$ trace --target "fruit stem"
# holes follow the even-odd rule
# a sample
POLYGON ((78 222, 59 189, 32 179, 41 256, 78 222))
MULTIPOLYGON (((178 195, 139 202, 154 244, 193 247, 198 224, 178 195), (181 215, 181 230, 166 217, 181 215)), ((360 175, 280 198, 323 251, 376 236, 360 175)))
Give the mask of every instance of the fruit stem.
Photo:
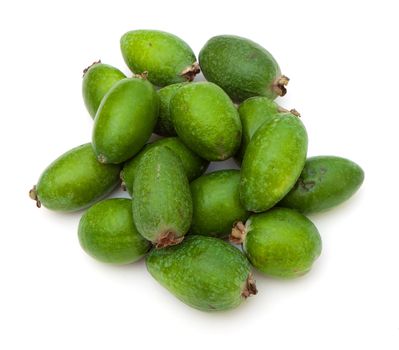
POLYGON ((29 196, 31 199, 36 201, 36 205, 38 209, 39 208, 41 207, 41 203, 39 199, 38 198, 37 194, 36 185, 34 185, 32 189, 29 192, 29 196))
POLYGON ((283 107, 279 106, 278 107, 278 112, 281 113, 290 113, 297 117, 301 117, 300 113, 295 109, 288 110, 283 107))
POLYGON ((284 96, 287 92, 287 90, 285 86, 288 84, 289 80, 289 78, 283 75, 282 75, 276 79, 272 86, 272 90, 279 96, 284 96))
POLYGON ((246 233, 245 225, 240 221, 238 221, 238 222, 234 224, 230 235, 229 238, 230 242, 234 244, 242 244, 245 239, 246 233))
POLYGON ((200 68, 199 63, 195 62, 190 66, 186 68, 181 72, 180 76, 184 77, 186 80, 190 82, 194 80, 195 76, 199 73, 200 73, 200 68))
POLYGON ((245 299, 252 295, 256 295, 258 292, 257 288, 256 287, 256 283, 252 273, 248 273, 250 274, 248 275, 244 289, 241 294, 245 299))
POLYGON ((158 249, 164 248, 169 246, 176 245, 182 242, 184 238, 184 236, 180 237, 177 237, 175 233, 171 231, 167 231, 162 233, 156 241, 155 244, 155 248, 158 249))
POLYGON ((144 72, 138 74, 134 74, 133 77, 135 78, 144 79, 142 80, 147 80, 148 78, 148 71, 144 71, 144 72))
POLYGON ((101 59, 98 60, 94 62, 83 70, 83 77, 84 77, 88 70, 95 65, 99 64, 101 63, 101 59))

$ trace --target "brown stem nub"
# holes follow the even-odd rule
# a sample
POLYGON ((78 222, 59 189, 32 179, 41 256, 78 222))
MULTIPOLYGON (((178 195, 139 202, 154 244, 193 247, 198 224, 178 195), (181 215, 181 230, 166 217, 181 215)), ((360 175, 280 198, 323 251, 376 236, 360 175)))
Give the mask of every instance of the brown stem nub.
POLYGON ((32 189, 29 192, 29 196, 31 199, 36 201, 36 205, 39 209, 41 207, 41 203, 39 199, 38 198, 37 194, 36 185, 34 185, 32 189))
POLYGON ((230 242, 234 244, 242 244, 245 239, 246 233, 245 225, 240 221, 238 221, 238 222, 234 224, 230 235, 229 238, 230 242))
POLYGON ((289 80, 289 78, 283 75, 282 75, 276 79, 272 86, 273 91, 279 96, 283 96, 286 94, 287 90, 285 86, 288 84, 289 80))
POLYGON ((279 106, 278 107, 277 109, 279 113, 290 113, 297 117, 300 117, 300 113, 295 109, 288 110, 283 107, 279 106))
POLYGON ((180 237, 177 237, 175 233, 171 231, 166 231, 160 235, 158 239, 155 243, 155 248, 158 249, 164 248, 169 246, 176 245, 182 242, 184 238, 184 236, 180 237))
POLYGON ((194 80, 195 76, 199 73, 200 73, 200 67, 198 63, 196 62, 190 66, 186 68, 182 71, 180 75, 190 82, 194 80))
POLYGON ((98 60, 94 62, 83 70, 83 76, 85 76, 85 75, 90 68, 97 64, 100 64, 101 62, 100 58, 99 60, 98 60))
POLYGON ((297 117, 301 117, 301 114, 295 109, 291 109, 289 112, 295 116, 297 117))
POLYGON ((147 80, 148 78, 148 71, 144 71, 144 72, 138 74, 134 74, 133 77, 135 78, 144 79, 142 80, 147 80))
POLYGON ((256 295, 258 293, 258 289, 257 291, 255 280, 252 273, 249 273, 245 286, 241 294, 245 299, 252 295, 256 295))

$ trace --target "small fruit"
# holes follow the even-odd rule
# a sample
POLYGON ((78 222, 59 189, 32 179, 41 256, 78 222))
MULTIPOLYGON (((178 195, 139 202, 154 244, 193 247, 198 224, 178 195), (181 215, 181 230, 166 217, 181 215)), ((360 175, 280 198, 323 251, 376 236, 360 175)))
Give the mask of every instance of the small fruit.
POLYGON ((116 83, 106 95, 102 101, 99 108, 95 119, 92 138, 94 149, 98 159, 102 163, 121 163, 134 156, 144 145, 151 135, 157 119, 159 99, 157 94, 151 83, 141 78, 126 78, 116 83))
POLYGON ((340 204, 350 198, 360 187, 364 179, 364 173, 360 166, 353 162, 347 159, 333 156, 319 156, 310 158, 306 161, 305 166, 295 186, 283 199, 279 204, 281 206, 292 208, 304 213, 311 213, 318 212, 329 209, 340 204))
POLYGON ((152 147, 140 159, 133 183, 133 215, 134 221, 138 230, 142 236, 155 244, 159 248, 179 243, 187 232, 191 224, 192 214, 192 202, 188 180, 180 160, 172 151, 166 147, 152 147))
POLYGON ((199 82, 185 85, 178 90, 173 97, 170 104, 172 118, 175 129, 179 137, 186 145, 203 158, 212 161, 218 161, 227 159, 236 153, 241 141, 241 124, 238 113, 234 105, 230 99, 221 88, 212 83, 206 82, 199 82))
POLYGON ((258 293, 250 270, 250 266, 244 255, 236 248, 221 240, 212 237, 198 236, 189 236, 181 244, 163 249, 151 251, 146 259, 147 268, 151 275, 163 286, 183 302, 192 307, 204 311, 215 311, 231 309, 237 307, 249 296, 258 293))
POLYGON ((234 243, 243 243, 243 249, 253 266, 265 274, 276 277, 288 278, 292 278, 300 276, 308 272, 311 268, 313 263, 320 255, 322 245, 320 236, 316 227, 309 219, 294 210, 285 208, 275 208, 265 213, 251 215, 245 225, 238 223, 232 231, 231 240, 234 243))
POLYGON ((136 30, 125 33, 122 37, 120 42, 122 54, 127 65, 136 74, 148 73, 148 80, 158 86, 163 86, 188 81, 192 81, 199 72, 199 66, 196 62, 196 58, 191 48, 183 40, 172 34, 161 31, 153 30, 136 30))
POLYGON ((230 97, 235 101, 239 102, 253 96, 264 96, 274 100, 278 96, 284 96, 286 92, 286 86, 289 79, 281 74, 280 69, 276 61, 270 53, 258 44, 248 39, 236 36, 228 35, 222 35, 211 38, 202 49, 199 55, 200 66, 203 73, 207 80, 216 84, 223 88, 230 97))
POLYGON ((241 172, 240 195, 241 202, 248 211, 259 212, 268 210, 284 197, 295 184, 305 164, 307 149, 307 133, 302 123, 299 118, 289 113, 285 114, 280 114, 264 124, 256 131, 247 148, 242 164, 241 172))
POLYGON ((37 184, 30 192, 30 197, 36 201, 39 208, 42 205, 51 210, 64 211, 76 211, 84 208, 94 203, 109 193, 116 187, 119 182, 119 174, 121 167, 117 165, 99 163, 96 158, 90 143, 86 143, 65 153, 58 158, 47 167, 42 174, 37 184))
POLYGON ((85 105, 91 117, 94 119, 95 116, 102 99, 115 83, 127 77, 121 71, 116 68, 106 64, 103 64, 99 61, 92 64, 92 65, 84 70, 83 82, 82 83, 82 92, 85 105))
POLYGON ((89 255, 98 260, 106 263, 117 264, 127 264, 135 262, 144 256, 150 248, 151 244, 141 236, 137 230, 133 221, 131 209, 132 205, 130 199, 116 198, 101 201, 93 206, 84 213, 80 220, 78 231, 78 235, 81 246, 89 255))
POLYGON ((239 170, 220 170, 202 176, 193 181, 190 185, 193 202, 193 218, 190 233, 200 235, 215 236, 221 238, 228 236, 234 223, 238 221, 244 221, 248 218, 249 214, 240 203, 239 194, 240 174, 239 170))

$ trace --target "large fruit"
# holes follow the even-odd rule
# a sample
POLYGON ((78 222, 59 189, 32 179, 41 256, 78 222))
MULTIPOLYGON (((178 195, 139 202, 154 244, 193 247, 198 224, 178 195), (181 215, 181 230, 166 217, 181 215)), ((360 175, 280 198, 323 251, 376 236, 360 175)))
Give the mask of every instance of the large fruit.
POLYGON ((119 182, 119 173, 121 168, 119 165, 107 164, 102 164, 98 162, 93 151, 91 143, 87 143, 71 150, 65 153, 58 158, 47 167, 42 174, 37 184, 30 192, 30 197, 36 201, 39 208, 42 205, 49 209, 61 211, 74 211, 82 209, 94 203, 109 193, 116 187, 119 182))
POLYGON ((159 250, 152 250, 147 257, 146 262, 149 271, 156 280, 178 298, 189 306, 205 311, 214 311, 231 309, 238 306, 249 296, 257 292, 248 261, 242 253, 236 248, 221 240, 212 237, 198 236, 189 236, 181 244, 159 250))
POLYGON ((78 234, 79 240, 82 247, 89 255, 98 260, 106 263, 119 264, 128 264, 136 261, 143 257, 152 245, 140 235, 135 226, 132 216, 132 204, 130 199, 114 198, 102 201, 89 208, 81 218, 79 223, 78 234))

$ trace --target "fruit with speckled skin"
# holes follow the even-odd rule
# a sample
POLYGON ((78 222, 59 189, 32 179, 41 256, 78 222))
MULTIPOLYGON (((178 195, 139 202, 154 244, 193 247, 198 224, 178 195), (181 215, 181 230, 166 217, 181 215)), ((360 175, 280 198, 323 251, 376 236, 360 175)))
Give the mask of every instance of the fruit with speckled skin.
POLYGON ((316 156, 308 159, 299 179, 294 187, 283 199, 279 204, 281 206, 292 208, 304 213, 311 213, 323 211, 329 209, 338 205, 350 198, 360 187, 364 179, 364 173, 360 166, 353 162, 347 159, 333 156, 316 156))
POLYGON ((190 47, 183 40, 172 34, 156 30, 136 30, 125 33, 120 40, 121 49, 123 57, 127 65, 134 73, 139 74, 147 72, 149 81, 158 86, 163 86, 193 80, 196 74, 200 72, 197 64, 195 55, 190 47))
POLYGON ((203 158, 212 161, 218 161, 227 159, 236 153, 239 147, 241 140, 241 122, 237 111, 234 105, 230 99, 221 88, 212 83, 206 82, 199 82, 185 85, 176 92, 171 101, 171 113, 174 126, 179 137, 186 145, 203 158))
POLYGON ((300 175, 305 163, 307 150, 307 134, 305 128, 299 118, 289 113, 285 114, 280 114, 262 125, 255 133, 248 146, 242 162, 240 189, 240 198, 243 205, 248 211, 259 212, 265 211, 271 208, 287 194, 295 184, 300 175))
POLYGON ((31 190, 30 195, 32 199, 36 200, 38 206, 42 205, 51 210, 64 211, 74 211, 82 209, 94 203, 109 193, 116 187, 119 182, 119 174, 121 167, 117 165, 99 163, 96 158, 90 142, 72 149, 59 157, 46 168, 42 174, 36 186, 31 190))
POLYGON ((132 195, 134 178, 136 173, 138 163, 147 150, 154 147, 166 147, 171 150, 177 155, 181 162, 185 171, 187 177, 190 182, 203 174, 206 170, 208 168, 209 162, 201 158, 188 148, 176 137, 170 137, 166 138, 163 138, 145 146, 135 157, 125 164, 121 173, 121 178, 129 194, 132 195))
POLYGON ((228 236, 230 234, 233 224, 238 221, 244 221, 248 218, 249 214, 240 203, 239 194, 240 172, 232 169, 230 170, 222 170, 213 172, 200 177, 193 181, 190 185, 193 202, 193 218, 190 233, 195 234, 211 236, 215 236, 221 238, 228 236))
POLYGON ((163 247, 172 244, 179 243, 188 230, 191 224, 192 214, 192 200, 188 180, 181 162, 178 157, 173 151, 166 147, 151 147, 140 159, 136 172, 133 184, 133 217, 137 228, 144 238, 148 239, 159 247, 163 247))
POLYGON ((78 235, 81 246, 87 254, 102 262, 114 264, 127 264, 135 262, 144 256, 151 247, 151 243, 143 238, 136 229, 132 216, 132 204, 130 199, 114 198, 102 201, 94 205, 84 213, 79 222, 78 235))
POLYGON ((223 241, 213 237, 197 236, 188 236, 181 244, 163 249, 151 251, 146 259, 147 269, 154 278, 174 295, 189 306, 204 311, 215 311, 231 309, 237 307, 249 296, 256 293, 256 288, 250 272, 250 266, 245 256, 236 248, 223 241))
POLYGON ((103 163, 122 163, 135 155, 144 145, 151 135, 157 120, 159 102, 159 98, 153 86, 146 80, 139 78, 127 78, 116 83, 106 95, 101 103, 95 118, 92 139, 93 147, 99 161, 103 163))
POLYGON ((265 213, 251 215, 245 225, 242 235, 243 249, 251 263, 255 268, 267 275, 276 277, 287 278, 292 278, 300 276, 308 272, 311 268, 313 263, 320 255, 322 246, 321 239, 318 231, 314 224, 306 217, 294 210, 286 208, 275 208, 265 213))
POLYGON ((281 75, 280 69, 276 61, 270 53, 258 44, 248 39, 236 36, 228 35, 222 35, 211 38, 202 49, 199 55, 199 60, 202 71, 207 80, 219 85, 234 101, 242 101, 253 96, 265 96, 274 100, 277 96, 283 96, 286 92, 285 86, 288 82, 288 78, 281 75))
POLYGON ((109 65, 97 62, 85 70, 82 85, 82 93, 85 105, 91 117, 94 119, 95 116, 102 99, 115 83, 127 77, 118 69, 109 65))

